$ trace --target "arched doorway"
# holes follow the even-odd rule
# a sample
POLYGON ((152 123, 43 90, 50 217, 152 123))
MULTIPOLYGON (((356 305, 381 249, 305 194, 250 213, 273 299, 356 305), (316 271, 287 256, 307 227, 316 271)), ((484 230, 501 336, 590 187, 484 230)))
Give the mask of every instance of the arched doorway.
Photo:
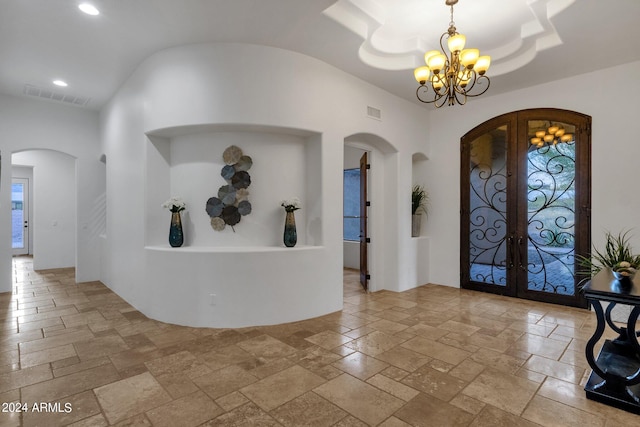
POLYGON ((54 150, 42 149, 32 149, 12 153, 11 160, 13 171, 12 176, 17 177, 27 169, 32 170, 29 182, 32 196, 30 200, 32 206, 29 224, 30 238, 33 250, 28 252, 34 257, 34 269, 38 270, 54 268, 75 267, 77 254, 77 202, 76 179, 76 158, 68 154, 54 150))
MULTIPOLYGON (((348 258, 356 260, 352 267, 361 270, 361 278, 367 282, 365 290, 374 291, 382 289, 382 285, 385 281, 383 275, 392 274, 394 266, 389 263, 385 264, 384 250, 389 250, 390 246, 397 243, 385 236, 384 217, 384 201, 393 199, 394 194, 388 193, 397 187, 398 173, 393 159, 397 152, 394 146, 385 139, 373 134, 363 133, 356 133, 344 139, 345 149, 344 170, 357 168, 359 177, 361 168, 360 160, 365 157, 365 164, 371 165, 366 170, 367 193, 365 202, 371 202, 366 206, 358 207, 358 211, 365 208, 366 234, 361 236, 361 213, 346 216, 358 216, 351 221, 357 221, 358 241, 350 241, 344 240, 344 253, 345 265, 348 258), (364 255, 362 250, 364 245, 364 255)), ((363 195, 358 185, 358 203, 363 195)))
POLYGON ((576 112, 556 109, 532 109, 509 113, 494 118, 476 127, 462 137, 461 182, 461 287, 535 300, 574 306, 586 307, 586 301, 579 292, 578 284, 584 276, 575 261, 577 255, 588 255, 590 248, 590 155, 590 117, 576 112))

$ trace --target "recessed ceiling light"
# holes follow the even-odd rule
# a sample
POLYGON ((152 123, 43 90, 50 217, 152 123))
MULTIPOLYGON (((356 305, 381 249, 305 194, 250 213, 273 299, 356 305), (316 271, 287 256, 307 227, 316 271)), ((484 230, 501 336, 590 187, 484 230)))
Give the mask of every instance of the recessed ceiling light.
POLYGON ((65 81, 61 80, 54 80, 53 83, 54 84, 61 87, 67 87, 68 85, 65 81))
POLYGON ((97 15, 100 13, 98 9, 94 6, 88 3, 83 3, 78 6, 81 11, 89 15, 97 15))

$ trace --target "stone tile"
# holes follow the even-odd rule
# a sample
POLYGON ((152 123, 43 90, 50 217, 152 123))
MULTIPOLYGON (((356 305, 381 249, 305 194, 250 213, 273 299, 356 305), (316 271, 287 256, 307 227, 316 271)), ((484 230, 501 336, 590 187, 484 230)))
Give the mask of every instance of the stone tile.
MULTIPOLYGON (((6 408, 0 408, 0 426, 5 427, 22 427, 21 422, 21 418, 22 414, 17 411, 11 411, 12 408, 7 408, 6 407, 7 411, 2 411, 6 408)), ((21 404, 22 402, 20 396, 20 389, 15 389, 4 393, 0 393, 0 404, 8 403, 21 404)))
POLYGON ((26 353, 20 357, 20 363, 22 368, 30 367, 63 359, 77 355, 75 350, 72 344, 69 344, 61 346, 30 353, 26 353))
POLYGON ((23 323, 19 325, 19 330, 22 331, 39 330, 45 327, 49 327, 59 325, 63 325, 62 319, 59 317, 55 317, 37 321, 23 323))
POLYGON ((251 354, 257 357, 263 358, 269 360, 289 356, 296 353, 296 349, 278 340, 267 335, 261 335, 254 338, 240 342, 236 345, 251 354))
POLYGON ((19 388, 51 379, 53 376, 49 365, 40 365, 15 371, 11 371, 0 375, 0 393, 19 388))
MULTIPOLYGON (((636 425, 638 416, 585 398, 583 387, 589 372, 583 350, 597 323, 592 312, 429 284, 400 293, 385 291, 363 294, 358 282, 358 272, 344 271, 344 310, 317 318, 274 326, 233 329, 190 328, 149 320, 99 282, 74 284, 74 268, 32 272, 32 261, 20 266, 15 295, 0 293, 0 316, 6 316, 0 328, 0 402, 29 400, 73 404, 73 413, 26 415, 0 413, 0 427, 39 425, 102 426, 203 425, 274 425, 309 425, 406 427, 412 425, 508 426, 603 425, 609 427, 636 425), (135 381, 147 392, 138 392, 135 386, 110 390, 114 400, 123 399, 102 411, 94 390, 104 390, 135 381), (261 408, 242 392, 266 407, 261 408)), ((609 330, 604 338, 616 337, 609 330)))
POLYGON ((86 391, 75 395, 66 397, 58 401, 42 402, 50 405, 39 411, 32 410, 23 414, 23 427, 38 426, 50 426, 57 425, 61 426, 71 424, 80 420, 100 414, 101 410, 93 391, 86 391))
POLYGON ((466 359, 458 365, 450 370, 449 374, 455 377, 463 380, 469 382, 471 381, 479 374, 485 369, 485 365, 482 364, 470 359, 466 359))
POLYGON ((284 404, 271 412, 271 415, 279 422, 285 426, 290 427, 306 426, 321 427, 327 427, 332 426, 337 422, 346 417, 348 414, 336 406, 316 394, 312 392, 307 392, 299 397, 284 404))
POLYGON ((530 354, 534 354, 556 360, 560 358, 567 347, 567 343, 535 335, 525 334, 513 344, 512 349, 524 351, 530 354))
POLYGON ((359 352, 372 356, 376 356, 393 348, 401 343, 405 340, 381 331, 375 331, 345 344, 345 346, 359 352))
POLYGON ((487 369, 482 373, 461 392, 466 395, 516 415, 520 415, 527 405, 537 390, 539 385, 537 383, 492 369, 487 369))
POLYGON ((238 427, 253 427, 257 426, 264 427, 278 427, 281 425, 267 413, 251 402, 234 409, 214 419, 203 424, 202 427, 227 427, 231 426, 238 427))
POLYGON ((79 358, 84 361, 110 355, 124 351, 129 349, 129 347, 120 336, 103 336, 105 337, 94 338, 87 341, 82 341, 73 343, 79 358))
POLYGON ((449 403, 454 406, 458 407, 466 412, 476 415, 481 412, 481 411, 486 405, 485 403, 470 397, 463 394, 459 394, 452 399, 451 399, 449 403))
POLYGON ((390 378, 382 374, 378 374, 366 380, 368 383, 388 393, 405 401, 408 401, 414 398, 419 392, 416 390, 390 378))
POLYGON ((94 338, 94 335, 88 330, 80 330, 63 334, 44 338, 39 340, 20 343, 19 346, 21 354, 24 354, 61 346, 94 338))
POLYGON ((444 401, 449 401, 464 388, 467 383, 446 373, 441 372, 428 366, 424 366, 406 376, 401 382, 406 385, 422 392, 433 396, 444 401))
POLYGON ((394 347, 389 350, 374 356, 378 359, 386 362, 406 371, 412 372, 429 362, 432 358, 405 348, 399 347, 394 347))
POLYGON ((321 347, 329 350, 342 345, 352 340, 350 338, 332 331, 324 331, 306 338, 304 339, 321 347))
POLYGON ((381 427, 412 427, 407 423, 399 419, 394 416, 392 416, 379 425, 381 427))
POLYGON ((519 358, 487 349, 481 349, 471 355, 470 359, 485 366, 512 374, 518 371, 525 362, 527 358, 519 358))
POLYGON ((474 427, 539 427, 539 425, 526 420, 513 414, 502 410, 490 405, 486 405, 474 420, 469 426, 474 427))
POLYGON ((344 418, 334 425, 334 427, 366 427, 370 426, 370 425, 363 422, 357 418, 351 415, 348 416, 344 418))
POLYGON ((558 361, 535 355, 532 355, 523 367, 523 368, 562 380, 576 384, 578 385, 585 372, 585 368, 575 366, 564 363, 558 361))
POLYGON ((145 362, 147 369, 155 376, 175 374, 183 375, 189 378, 193 378, 213 372, 206 364, 199 360, 189 352, 185 351, 179 352, 145 362))
POLYGON ((18 322, 19 324, 55 318, 59 318, 65 315, 77 314, 79 312, 75 307, 71 306, 69 307, 57 308, 50 310, 40 312, 36 314, 31 314, 18 317, 18 322))
POLYGON ((236 408, 245 404, 250 401, 246 397, 239 392, 233 392, 216 400, 216 402, 224 411, 228 412, 236 408))
POLYGON ((213 370, 218 370, 233 364, 238 364, 255 358, 256 357, 236 345, 229 345, 205 353, 198 356, 198 359, 202 361, 213 370))
POLYGON ((5 365, 18 365, 20 361, 20 355, 17 349, 17 346, 14 347, 12 346, 13 349, 6 351, 0 351, 0 366, 5 365))
POLYGON ((98 414, 91 417, 86 418, 77 422, 69 424, 67 427, 106 427, 109 425, 107 421, 102 414, 98 414))
POLYGON ((522 415, 523 418, 544 426, 591 427, 601 427, 605 425, 605 418, 595 414, 589 413, 555 401, 539 396, 535 396, 532 400, 522 415))
POLYGON ((198 337, 196 335, 190 332, 179 330, 174 330, 166 332, 150 335, 152 334, 148 334, 149 340, 153 342, 158 348, 166 347, 192 340, 196 339, 198 337))
POLYGON ((22 397, 25 402, 47 402, 60 400, 66 397, 120 380, 120 376, 112 365, 103 365, 97 367, 85 370, 28 386, 22 389, 22 397))
POLYGON ((438 328, 444 330, 457 333, 463 335, 469 336, 480 330, 482 328, 453 320, 447 320, 447 321, 439 325, 438 328))
POLYGON ((393 414, 405 404, 405 402, 379 389, 357 379, 347 374, 344 374, 314 389, 315 392, 360 420, 370 425, 377 425, 393 414))
POLYGON ((214 399, 218 398, 238 390, 243 387, 258 381, 257 377, 247 372, 243 369, 237 366, 232 365, 214 372, 195 378, 193 382, 214 399))
POLYGON ((6 348, 16 344, 32 341, 38 340, 43 338, 42 332, 39 330, 30 330, 18 332, 12 329, 12 333, 7 334, 5 333, 0 333, 0 348, 6 348))
POLYGON ((95 310, 68 315, 64 315, 60 317, 67 328, 68 327, 85 324, 96 323, 101 323, 106 321, 105 317, 97 310, 95 310))
POLYGON ((88 360, 89 361, 82 362, 76 357, 73 357, 52 362, 54 377, 60 377, 87 370, 106 365, 111 365, 110 359, 106 357, 88 360))
POLYGON ((184 427, 197 426, 222 414, 224 411, 215 403, 202 391, 199 391, 150 410, 146 414, 148 419, 152 422, 154 427, 174 427, 178 425, 184 427))
POLYGON ((116 423, 173 400, 150 373, 144 373, 133 377, 111 383, 95 389, 95 393, 108 421, 112 424, 116 423))
POLYGON ((456 427, 468 425, 473 420, 474 416, 448 403, 424 394, 421 393, 396 412, 394 416, 412 426, 419 427, 430 427, 434 426, 443 427, 456 427))
POLYGON ((370 323, 366 326, 376 329, 389 335, 393 335, 398 333, 408 328, 408 326, 397 322, 390 321, 390 320, 383 319, 378 321, 370 323))
POLYGON ((290 368, 266 378, 240 389, 241 393, 254 402, 265 411, 270 411, 304 393, 311 390, 321 384, 326 383, 323 378, 299 366, 294 366, 290 368))
POLYGON ((385 369, 389 366, 387 363, 380 361, 374 358, 358 352, 356 352, 339 360, 331 365, 358 378, 364 380, 372 376, 385 369))
POLYGON ((469 352, 441 343, 420 337, 416 337, 400 345, 403 347, 428 356, 457 365, 472 354, 469 352))

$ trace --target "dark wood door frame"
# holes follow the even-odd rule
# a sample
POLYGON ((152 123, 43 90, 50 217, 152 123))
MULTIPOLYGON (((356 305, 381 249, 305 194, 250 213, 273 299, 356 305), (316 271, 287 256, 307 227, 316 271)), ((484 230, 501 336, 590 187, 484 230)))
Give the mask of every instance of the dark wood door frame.
POLYGON ((586 307, 586 301, 577 288, 584 276, 577 268, 574 286, 575 291, 573 296, 547 293, 529 290, 527 282, 528 258, 528 205, 527 154, 529 145, 528 124, 530 120, 550 120, 575 124, 575 142, 580 145, 575 154, 576 169, 574 228, 575 241, 574 254, 589 256, 591 241, 591 229, 590 220, 591 198, 590 189, 591 149, 590 130, 591 118, 583 114, 559 109, 542 108, 512 112, 491 119, 474 128, 461 138, 461 249, 460 253, 461 271, 461 287, 465 288, 542 301, 581 307, 586 307), (470 198, 470 175, 471 160, 470 151, 472 142, 481 136, 502 127, 506 127, 506 167, 505 178, 506 212, 504 216, 506 230, 504 244, 506 260, 506 286, 499 286, 472 280, 470 276, 470 198))

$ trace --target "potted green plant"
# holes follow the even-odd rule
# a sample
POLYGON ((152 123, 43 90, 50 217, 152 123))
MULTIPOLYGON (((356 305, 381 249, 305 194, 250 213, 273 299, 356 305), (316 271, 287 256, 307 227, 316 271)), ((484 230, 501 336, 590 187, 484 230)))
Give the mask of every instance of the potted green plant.
POLYGON ((590 257, 578 256, 578 263, 583 269, 583 273, 592 277, 600 271, 604 269, 611 269, 617 279, 628 279, 633 277, 640 266, 640 255, 634 255, 630 244, 628 235, 629 231, 624 231, 615 236, 609 232, 606 233, 606 241, 604 250, 599 250, 594 247, 590 257))
POLYGON ((420 235, 421 219, 421 214, 424 212, 426 216, 428 213, 427 208, 428 194, 422 185, 414 185, 412 188, 412 237, 417 237, 420 235))

